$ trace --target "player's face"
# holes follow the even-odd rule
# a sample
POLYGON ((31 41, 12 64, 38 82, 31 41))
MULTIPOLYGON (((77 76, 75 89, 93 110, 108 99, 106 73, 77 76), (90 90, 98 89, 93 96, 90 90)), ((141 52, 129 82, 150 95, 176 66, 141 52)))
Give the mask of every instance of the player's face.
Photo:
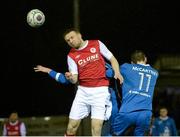
POLYGON ((82 39, 81 34, 74 31, 69 32, 68 34, 66 34, 64 38, 66 42, 67 42, 69 46, 77 49, 80 48, 80 47, 82 43, 82 39))
POLYGON ((163 108, 161 109, 160 110, 160 116, 162 117, 166 117, 168 113, 167 109, 163 108))
POLYGON ((12 113, 9 118, 9 120, 13 123, 17 121, 18 117, 17 113, 12 113))

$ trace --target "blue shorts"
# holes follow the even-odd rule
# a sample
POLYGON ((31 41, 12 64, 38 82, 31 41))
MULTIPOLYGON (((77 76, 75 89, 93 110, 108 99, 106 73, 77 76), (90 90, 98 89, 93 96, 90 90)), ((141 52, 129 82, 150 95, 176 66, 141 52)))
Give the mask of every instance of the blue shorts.
POLYGON ((149 129, 152 113, 151 111, 147 110, 140 110, 142 111, 137 111, 125 113, 119 112, 115 117, 113 122, 112 123, 112 131, 114 135, 124 135, 124 134, 129 127, 133 126, 135 127, 134 131, 134 135, 137 136, 143 136, 149 129))

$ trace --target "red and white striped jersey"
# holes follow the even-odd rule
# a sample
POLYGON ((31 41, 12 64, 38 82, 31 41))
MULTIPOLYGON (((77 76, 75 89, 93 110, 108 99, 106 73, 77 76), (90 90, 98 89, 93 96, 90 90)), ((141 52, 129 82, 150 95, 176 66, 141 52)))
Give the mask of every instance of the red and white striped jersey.
POLYGON ((17 121, 17 122, 12 124, 9 122, 4 125, 3 134, 5 136, 24 136, 25 134, 24 129, 25 131, 25 128, 24 123, 23 123, 19 121, 17 121))
MULTIPOLYGON (((109 86, 109 82, 105 75, 105 63, 104 59, 102 55, 107 55, 109 56, 105 58, 111 59, 110 58, 112 55, 112 53, 105 47, 106 50, 101 50, 100 47, 100 41, 96 40, 89 40, 87 44, 84 48, 80 49, 77 50, 77 49, 72 48, 69 53, 68 56, 70 60, 72 59, 71 63, 68 63, 70 69, 69 71, 75 74, 76 72, 78 74, 79 78, 79 85, 89 87, 109 86), (71 66, 72 62, 75 63, 71 66), (106 52, 107 53, 102 53, 102 52, 106 52), (77 72, 76 71, 76 67, 77 68, 77 72), (73 66, 75 66, 75 67, 71 67, 73 66)), ((105 46, 104 44, 103 46, 105 46)))

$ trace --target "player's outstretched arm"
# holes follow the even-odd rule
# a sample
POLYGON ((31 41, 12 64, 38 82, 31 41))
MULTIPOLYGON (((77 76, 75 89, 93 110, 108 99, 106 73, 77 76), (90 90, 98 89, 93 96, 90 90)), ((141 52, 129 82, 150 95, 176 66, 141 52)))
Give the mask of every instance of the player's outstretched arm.
POLYGON ((70 83, 66 78, 64 74, 57 72, 47 67, 45 67, 41 65, 36 65, 38 66, 34 67, 35 72, 41 72, 48 73, 49 76, 54 79, 58 82, 62 84, 69 84, 70 83))
POLYGON ((36 65, 38 66, 34 67, 35 72, 41 72, 48 73, 53 69, 51 69, 47 67, 45 67, 41 65, 36 65))
POLYGON ((121 84, 122 84, 124 79, 123 78, 120 72, 119 65, 118 61, 117 60, 113 55, 110 60, 112 67, 114 71, 114 77, 115 79, 119 79, 120 83, 121 84))

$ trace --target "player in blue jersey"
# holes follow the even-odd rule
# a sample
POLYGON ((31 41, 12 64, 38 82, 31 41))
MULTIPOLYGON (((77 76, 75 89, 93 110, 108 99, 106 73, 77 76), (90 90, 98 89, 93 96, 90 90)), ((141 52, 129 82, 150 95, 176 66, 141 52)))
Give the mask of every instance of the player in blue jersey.
POLYGON ((130 127, 134 125, 134 133, 132 133, 136 136, 143 136, 149 130, 150 122, 152 114, 152 103, 154 90, 157 78, 158 78, 158 72, 148 64, 146 64, 147 60, 146 56, 145 55, 142 51, 135 51, 131 56, 131 64, 127 63, 122 64, 120 68, 124 81, 122 85, 122 103, 119 111, 116 115, 112 123, 112 127, 113 135, 125 135, 126 130, 130 127))
POLYGON ((175 121, 174 123, 174 119, 168 116, 168 112, 167 108, 163 107, 160 110, 160 115, 157 119, 156 117, 155 119, 152 126, 152 136, 178 136, 175 121))

